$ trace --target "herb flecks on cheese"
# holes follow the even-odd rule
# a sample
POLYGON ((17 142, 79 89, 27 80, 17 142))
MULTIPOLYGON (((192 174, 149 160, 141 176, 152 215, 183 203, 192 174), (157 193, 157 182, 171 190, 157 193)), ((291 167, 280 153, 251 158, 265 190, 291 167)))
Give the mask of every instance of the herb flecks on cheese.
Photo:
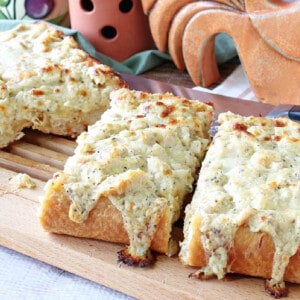
POLYGON ((78 137, 74 156, 68 159, 64 171, 67 175, 68 180, 64 187, 72 202, 68 216, 75 222, 84 222, 88 217, 89 213, 103 196, 108 197, 111 201, 122 214, 125 228, 128 233, 130 241, 129 251, 132 256, 147 256, 156 226, 161 218, 161 213, 166 209, 170 211, 170 219, 173 224, 179 217, 181 208, 185 196, 192 192, 195 179, 202 159, 209 143, 209 136, 208 131, 212 118, 213 108, 197 101, 192 101, 176 97, 170 94, 151 94, 123 89, 111 93, 111 108, 104 113, 101 119, 78 137))
POLYGON ((295 254, 300 245, 300 125, 287 119, 270 119, 251 117, 243 117, 229 113, 224 113, 219 116, 220 127, 203 162, 196 190, 191 205, 188 205, 185 232, 185 239, 182 244, 181 255, 183 261, 187 261, 189 242, 193 233, 192 224, 195 219, 201 217, 201 230, 202 243, 208 258, 208 265, 201 270, 208 276, 214 274, 221 278, 225 276, 227 265, 227 252, 232 244, 235 233, 238 227, 247 224, 251 232, 265 232, 272 237, 275 248, 271 284, 282 288, 285 269, 291 256, 295 254))
POLYGON ((129 235, 130 245, 128 249, 130 253, 135 253, 139 257, 145 256, 149 250, 151 241, 155 232, 162 213, 168 204, 167 199, 162 197, 160 198, 157 197, 156 186, 150 179, 144 171, 138 169, 136 170, 130 170, 115 176, 111 176, 106 179, 101 186, 100 194, 104 196, 107 196, 111 201, 122 213, 125 228, 129 235), (111 193, 111 189, 115 189, 115 193, 111 193))
POLYGON ((0 32, 0 57, 2 57, 0 64, 0 148, 5 147, 9 143, 23 136, 22 130, 26 127, 32 127, 47 133, 73 136, 77 136, 91 124, 98 120, 102 112, 109 107, 109 92, 124 85, 124 81, 114 74, 111 68, 95 61, 85 52, 80 47, 72 36, 64 36, 62 32, 42 22, 32 24, 22 24, 8 31, 0 32))

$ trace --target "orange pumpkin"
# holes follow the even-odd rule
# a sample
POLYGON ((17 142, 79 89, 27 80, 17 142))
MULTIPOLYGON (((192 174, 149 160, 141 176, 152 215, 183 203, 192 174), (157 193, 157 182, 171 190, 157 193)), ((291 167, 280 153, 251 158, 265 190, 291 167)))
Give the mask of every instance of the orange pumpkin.
POLYGON ((273 104, 300 104, 300 98, 300 1, 260 0, 237 0, 201 1, 181 0, 176 2, 169 0, 158 0, 146 12, 149 16, 150 26, 154 40, 161 51, 168 50, 178 68, 182 69, 186 68, 194 83, 207 87, 219 81, 220 77, 219 71, 215 56, 215 39, 218 34, 223 32, 231 36, 236 46, 239 57, 255 94, 261 101, 273 104))

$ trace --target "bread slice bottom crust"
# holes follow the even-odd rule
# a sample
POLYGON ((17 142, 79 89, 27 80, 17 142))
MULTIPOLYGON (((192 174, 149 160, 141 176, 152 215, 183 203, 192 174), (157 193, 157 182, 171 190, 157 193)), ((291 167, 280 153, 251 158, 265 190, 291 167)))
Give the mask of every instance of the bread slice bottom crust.
MULTIPOLYGON (((40 223, 45 231, 55 233, 95 239, 124 244, 129 244, 129 238, 124 226, 121 212, 113 205, 109 199, 105 197, 101 197, 94 208, 89 214, 88 218, 82 223, 76 223, 69 218, 69 209, 71 201, 64 189, 65 177, 64 172, 57 172, 50 184, 47 185, 45 195, 40 210, 40 223)), ((151 249, 157 252, 167 254, 173 254, 174 250, 169 248, 174 245, 170 242, 171 223, 171 214, 166 208, 162 215, 151 243, 151 249)))
MULTIPOLYGON (((262 232, 251 232, 248 226, 244 225, 239 227, 236 232, 233 241, 233 243, 228 250, 227 272, 242 274, 249 276, 260 277, 268 279, 271 278, 273 262, 273 258, 275 250, 273 240, 269 234, 262 232)), ((201 240, 201 233, 200 229, 201 221, 201 217, 199 215, 193 219, 190 230, 193 230, 193 234, 191 238, 189 249, 189 256, 184 259, 184 264, 201 268, 207 266, 207 261, 204 249, 201 240)), ((289 263, 285 271, 284 280, 289 282, 300 283, 300 247, 294 256, 290 258, 289 263)))

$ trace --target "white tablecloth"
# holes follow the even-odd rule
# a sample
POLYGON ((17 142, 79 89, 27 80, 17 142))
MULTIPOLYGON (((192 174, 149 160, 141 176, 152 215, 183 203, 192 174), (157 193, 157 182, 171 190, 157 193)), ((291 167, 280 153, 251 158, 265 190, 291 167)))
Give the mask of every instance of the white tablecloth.
POLYGON ((131 300, 132 298, 103 286, 41 262, 6 248, 0 246, 0 300, 7 300, 63 300, 76 299, 81 300, 85 299, 94 300, 112 300, 116 299, 131 300))
MULTIPOLYGON (((0 246, 0 300, 26 299, 35 300, 78 299, 99 299, 103 300, 110 299, 121 299, 128 300, 132 298, 90 281, 74 275, 36 260, 0 246)), ((241 66, 240 66, 219 86, 212 91, 200 88, 195 88, 202 90, 234 97, 244 98, 246 100, 257 100, 253 93, 241 66)))

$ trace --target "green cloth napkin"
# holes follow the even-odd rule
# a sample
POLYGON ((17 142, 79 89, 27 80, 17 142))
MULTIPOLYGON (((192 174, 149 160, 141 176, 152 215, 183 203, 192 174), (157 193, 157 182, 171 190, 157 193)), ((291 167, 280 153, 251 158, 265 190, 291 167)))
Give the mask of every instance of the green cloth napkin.
MULTIPOLYGON (((155 49, 143 51, 133 55, 129 58, 121 62, 115 60, 98 52, 84 37, 81 33, 76 30, 52 24, 51 25, 64 32, 64 34, 74 36, 74 37, 85 51, 105 64, 111 66, 116 72, 137 75, 145 72, 159 66, 168 61, 172 61, 172 59, 168 53, 161 52, 155 49)), ((215 42, 216 58, 219 65, 229 60, 237 55, 236 49, 232 40, 228 35, 222 33, 217 36, 215 42)), ((0 31, 5 31, 11 29, 21 23, 32 23, 36 21, 28 20, 0 20, 0 31)))

